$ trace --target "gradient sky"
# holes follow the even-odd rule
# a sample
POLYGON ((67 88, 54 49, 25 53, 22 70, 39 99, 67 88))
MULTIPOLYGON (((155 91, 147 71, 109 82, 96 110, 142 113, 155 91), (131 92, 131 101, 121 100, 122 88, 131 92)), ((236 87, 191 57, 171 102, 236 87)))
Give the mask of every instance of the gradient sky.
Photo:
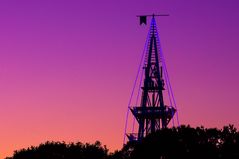
POLYGON ((219 128, 230 123, 238 127, 239 117, 239 61, 239 0, 186 0, 182 1, 176 0, 70 0, 1 0, 0 5, 0 124, 1 129, 0 138, 0 158, 11 156, 14 150, 38 144, 48 140, 93 142, 98 139, 112 151, 122 147, 126 110, 131 91, 149 26, 140 26, 135 15, 157 13, 170 13, 169 17, 158 18, 157 23, 160 30, 161 41, 171 82, 179 110, 180 123, 195 126, 217 127, 219 128))

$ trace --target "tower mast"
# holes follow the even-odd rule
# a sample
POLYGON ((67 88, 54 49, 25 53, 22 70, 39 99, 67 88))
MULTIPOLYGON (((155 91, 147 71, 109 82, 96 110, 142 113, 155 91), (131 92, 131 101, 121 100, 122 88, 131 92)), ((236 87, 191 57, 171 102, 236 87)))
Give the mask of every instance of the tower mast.
POLYGON ((152 17, 150 29, 146 55, 145 56, 145 61, 143 69, 144 73, 144 77, 141 96, 141 100, 140 105, 130 106, 130 110, 137 121, 138 125, 138 130, 137 134, 131 133, 127 135, 130 140, 135 140, 140 141, 149 134, 161 129, 166 128, 176 112, 176 109, 172 105, 170 106, 165 105, 164 100, 163 91, 165 90, 164 86, 163 71, 163 66, 161 57, 159 52, 160 48, 155 17, 156 16, 168 16, 166 15, 155 15, 151 15, 139 16, 141 21, 141 18, 145 20, 146 25, 146 17, 150 16, 152 17))

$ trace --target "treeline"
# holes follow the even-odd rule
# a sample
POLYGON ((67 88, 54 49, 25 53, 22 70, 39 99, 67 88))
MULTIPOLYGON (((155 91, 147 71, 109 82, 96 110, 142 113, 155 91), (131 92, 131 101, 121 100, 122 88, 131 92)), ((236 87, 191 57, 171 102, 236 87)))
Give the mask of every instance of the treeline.
POLYGON ((97 141, 93 144, 86 143, 86 144, 80 143, 82 142, 72 143, 67 144, 64 142, 53 142, 47 141, 47 142, 36 147, 32 146, 26 149, 23 149, 15 151, 12 157, 8 157, 5 159, 105 159, 108 155, 108 149, 104 146, 98 141, 97 141))
POLYGON ((15 151, 12 157, 8 157, 5 159, 180 159, 178 158, 187 159, 239 159, 239 133, 233 125, 223 127, 223 129, 198 127, 194 128, 187 126, 182 126, 175 128, 161 130, 148 136, 140 142, 130 142, 123 146, 123 148, 112 153, 109 153, 108 149, 98 141, 93 144, 88 143, 84 144, 79 142, 77 143, 51 142, 47 142, 36 147, 33 146, 26 149, 15 151))

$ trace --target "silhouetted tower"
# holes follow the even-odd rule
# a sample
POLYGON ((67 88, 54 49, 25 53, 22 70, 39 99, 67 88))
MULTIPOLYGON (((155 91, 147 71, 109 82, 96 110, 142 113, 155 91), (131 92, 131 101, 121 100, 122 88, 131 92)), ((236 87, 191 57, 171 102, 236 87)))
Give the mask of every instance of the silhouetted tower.
MULTIPOLYGON (((156 15, 151 15, 152 19, 146 49, 147 50, 144 56, 145 60, 144 61, 143 71, 144 77, 141 86, 141 95, 140 104, 135 106, 130 106, 129 108, 132 113, 138 124, 138 131, 135 135, 135 133, 126 134, 129 140, 136 140, 140 141, 149 134, 161 129, 166 128, 170 121, 173 117, 177 110, 171 105, 169 106, 165 105, 163 92, 165 89, 165 82, 163 77, 164 65, 163 58, 160 54, 160 45, 155 18, 156 15)), ((140 19, 144 21, 139 23, 146 23, 146 16, 140 16, 140 19)))

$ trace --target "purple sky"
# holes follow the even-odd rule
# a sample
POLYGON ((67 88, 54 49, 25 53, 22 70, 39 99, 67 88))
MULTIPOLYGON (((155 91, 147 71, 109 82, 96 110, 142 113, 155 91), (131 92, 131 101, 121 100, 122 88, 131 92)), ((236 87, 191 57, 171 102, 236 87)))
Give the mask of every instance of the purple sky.
POLYGON ((122 147, 125 116, 128 102, 149 26, 140 26, 135 15, 158 13, 169 13, 169 17, 157 18, 162 47, 164 52, 171 82, 179 110, 179 116, 181 124, 189 124, 193 126, 219 127, 231 123, 238 127, 239 117, 239 97, 238 93, 239 87, 239 50, 239 0, 221 0, 217 1, 199 0, 141 0, 137 1, 121 0, 103 0, 99 1, 81 0, 70 1, 56 0, 1 0, 0 5, 0 106, 0 122, 1 128, 0 139, 1 143, 0 150, 0 158, 11 155, 14 150, 32 145, 37 145, 48 140, 93 142, 98 139, 108 146, 112 151, 122 147))

